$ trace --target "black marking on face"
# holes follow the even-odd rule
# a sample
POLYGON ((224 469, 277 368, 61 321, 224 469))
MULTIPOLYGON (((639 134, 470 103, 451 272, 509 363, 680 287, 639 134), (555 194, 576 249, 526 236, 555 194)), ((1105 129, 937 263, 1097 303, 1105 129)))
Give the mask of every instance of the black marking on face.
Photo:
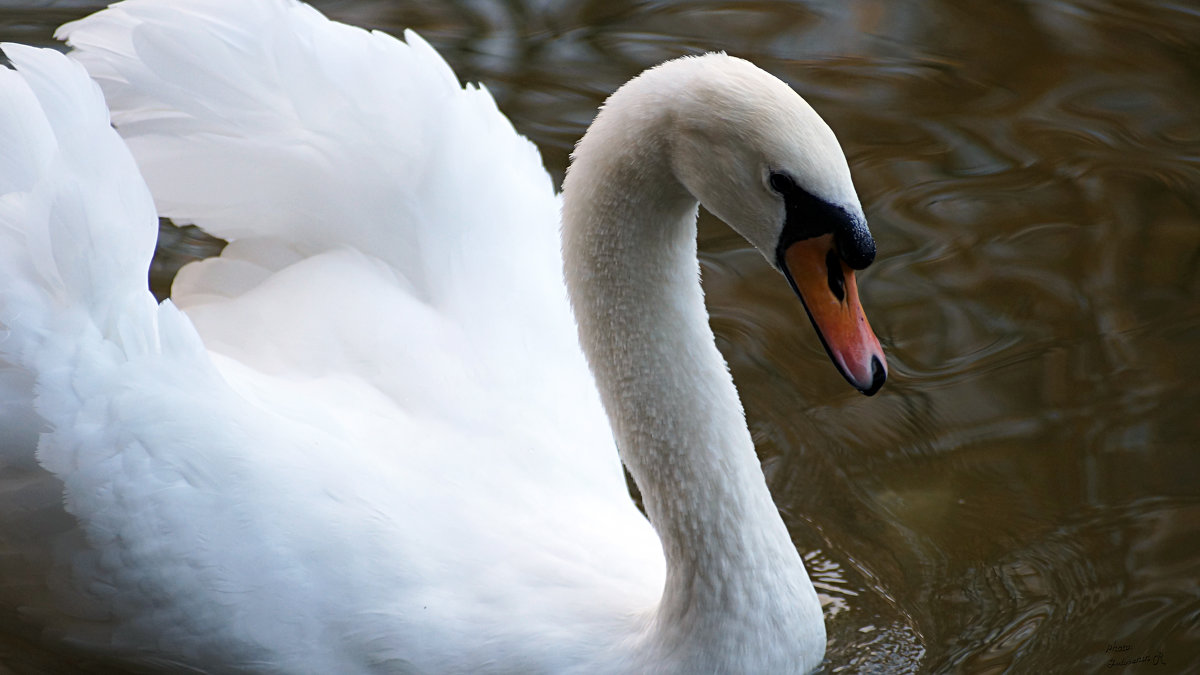
POLYGON ((852 270, 863 269, 870 265, 876 254, 875 243, 867 228, 866 223, 843 208, 816 197, 798 185, 792 177, 782 171, 772 171, 769 177, 769 186, 784 198, 786 212, 784 226, 777 245, 776 256, 777 266, 783 267, 785 250, 793 243, 827 234, 833 233, 838 254, 852 270))
POLYGON ((834 235, 837 250, 843 261, 852 269, 859 270, 864 269, 872 263, 876 254, 875 243, 865 224, 853 219, 855 225, 836 230, 834 235))

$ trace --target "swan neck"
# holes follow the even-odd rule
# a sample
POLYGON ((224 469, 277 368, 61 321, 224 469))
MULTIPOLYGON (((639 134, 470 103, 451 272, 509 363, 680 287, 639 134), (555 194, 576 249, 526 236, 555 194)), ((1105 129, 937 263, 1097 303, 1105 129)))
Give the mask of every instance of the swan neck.
POLYGON ((669 134, 661 133, 671 114, 649 119, 639 110, 626 115, 611 101, 581 141, 564 185, 563 239, 566 281, 579 326, 580 338, 606 408, 621 457, 639 487, 647 514, 662 541, 668 575, 656 622, 663 631, 689 634, 693 640, 711 639, 731 625, 756 626, 767 620, 777 629, 801 621, 822 632, 819 603, 767 488, 732 379, 714 340, 703 299, 696 248, 697 202, 676 178, 671 166, 669 134))

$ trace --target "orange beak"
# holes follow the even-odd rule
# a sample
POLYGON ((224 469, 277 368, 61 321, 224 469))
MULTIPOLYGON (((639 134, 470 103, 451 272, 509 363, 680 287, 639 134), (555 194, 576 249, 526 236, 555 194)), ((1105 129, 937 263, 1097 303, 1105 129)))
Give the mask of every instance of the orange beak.
POLYGON ((870 327, 860 303, 854 270, 845 264, 838 255, 832 233, 792 243, 785 249, 783 259, 785 275, 801 299, 827 352, 844 377, 865 395, 873 395, 885 382, 887 375, 886 359, 878 340, 870 327))

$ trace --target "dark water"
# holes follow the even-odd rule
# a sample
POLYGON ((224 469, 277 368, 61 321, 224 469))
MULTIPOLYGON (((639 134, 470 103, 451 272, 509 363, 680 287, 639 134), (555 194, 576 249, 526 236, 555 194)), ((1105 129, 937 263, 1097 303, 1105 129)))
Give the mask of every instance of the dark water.
MULTIPOLYGON (((826 118, 843 142, 880 250, 878 262, 859 277, 865 306, 889 354, 892 380, 873 400, 856 395, 836 374, 786 285, 741 240, 710 219, 701 226, 704 280, 717 333, 737 379, 772 490, 825 596, 831 641, 826 672, 1019 673, 1200 672, 1200 331, 1200 3, 1095 0, 1073 2, 963 1, 660 2, 512 0, 505 2, 317 2, 332 17, 393 32, 413 26, 435 45, 464 79, 484 82, 518 128, 538 143, 552 172, 560 177, 569 150, 605 96, 638 71, 671 56, 720 49, 748 58, 790 82, 826 118)), ((48 44, 52 26, 87 13, 99 3, 0 3, 0 38, 48 44)), ((163 261, 202 254, 206 247, 191 233, 170 230, 163 261)))

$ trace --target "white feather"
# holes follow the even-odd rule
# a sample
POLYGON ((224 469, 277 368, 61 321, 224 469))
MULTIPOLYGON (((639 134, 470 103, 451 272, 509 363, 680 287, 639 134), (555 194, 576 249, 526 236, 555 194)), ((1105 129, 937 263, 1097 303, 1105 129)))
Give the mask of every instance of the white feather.
MULTIPOLYGON (((140 162, 183 206, 159 197, 164 212, 234 239, 225 255, 184 276, 191 320, 168 303, 156 308, 144 282, 156 228, 155 209, 125 147, 110 127, 99 91, 79 67, 56 54, 5 45, 20 74, 5 70, 4 156, 2 357, 15 384, 4 389, 19 405, 35 373, 38 412, 55 431, 41 435, 38 461, 64 482, 68 511, 80 519, 87 545, 52 556, 64 564, 61 597, 24 597, 56 634, 125 657, 242 667, 268 655, 275 668, 297 672, 351 672, 398 659, 427 665, 480 662, 482 653, 456 653, 435 636, 469 631, 484 645, 499 641, 518 645, 511 658, 543 666, 540 644, 565 638, 587 642, 589 618, 571 611, 581 600, 561 576, 583 574, 614 604, 652 603, 662 565, 652 530, 628 500, 611 436, 575 340, 557 259, 557 199, 531 145, 515 134, 484 91, 460 88, 432 49, 328 22, 295 3, 207 4, 218 15, 167 16, 180 34, 165 61, 211 49, 268 23, 302 22, 260 53, 339 38, 353 53, 331 52, 331 67, 389 78, 408 92, 376 92, 390 105, 410 101, 395 129, 376 118, 372 145, 329 142, 324 153, 303 146, 323 131, 254 121, 330 98, 316 86, 284 89, 282 79, 240 83, 277 96, 272 107, 223 109, 224 133, 156 102, 130 112, 114 97, 115 116, 140 162), (253 201, 256 217, 208 206, 226 188, 253 201), (492 613, 488 607, 522 607, 542 587, 530 621, 492 613), (255 154, 265 129, 274 130, 269 142, 300 154, 255 154), (85 623, 66 608, 83 600, 96 608, 85 623), (244 284, 229 284, 226 270, 256 268, 244 284), (322 226, 312 215, 338 213, 342 228, 322 226), (139 144, 139 128, 171 135, 139 144), (341 167, 344 186, 321 185, 341 167), (222 182, 222 171, 241 166, 237 181, 222 182), (489 507, 459 499, 463 495, 482 495, 489 507), (515 330, 513 317, 523 317, 534 330, 515 330), (523 565, 496 567, 516 552, 523 565), (204 16, 224 30, 204 30, 204 16)), ((138 28, 162 13, 160 4, 122 5, 69 29, 80 60, 93 67, 86 41, 102 33, 116 45, 140 43, 138 28)), ((235 101, 202 72, 182 80, 204 88, 178 100, 235 101)), ((27 430, 5 449, 5 464, 27 463, 33 452, 27 430)), ((112 62, 138 67, 143 57, 109 53, 112 62)), ((306 64, 289 61, 300 80, 306 64)))
POLYGON ((677 61, 643 75, 614 96, 583 143, 568 178, 562 239, 558 199, 531 143, 517 135, 484 89, 461 86, 439 56, 411 31, 403 41, 339 24, 292 0, 129 0, 61 29, 75 62, 53 51, 4 45, 18 71, 0 71, 0 398, 0 627, 37 643, 164 670, 288 672, 792 672, 817 666, 825 648, 819 603, 763 481, 732 381, 711 336, 696 275, 694 184, 723 196, 713 202, 760 248, 778 241, 783 205, 762 183, 761 166, 784 164, 816 191, 860 212, 843 158, 827 126, 785 86, 745 62, 718 55, 677 61), (145 287, 158 212, 230 240, 221 256, 182 269, 169 301, 157 306, 145 287), (652 527, 628 499, 613 434, 646 496, 652 527), (697 138, 711 139, 720 171, 702 175, 710 157, 671 155, 697 138), (580 348, 561 270, 560 243, 566 245, 571 293, 595 379, 580 348))

